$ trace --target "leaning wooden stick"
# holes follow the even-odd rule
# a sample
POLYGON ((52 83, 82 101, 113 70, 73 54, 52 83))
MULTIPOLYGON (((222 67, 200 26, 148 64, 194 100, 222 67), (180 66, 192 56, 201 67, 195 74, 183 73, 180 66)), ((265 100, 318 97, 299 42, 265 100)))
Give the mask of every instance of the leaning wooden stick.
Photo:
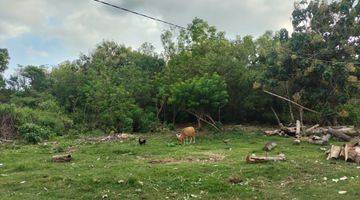
POLYGON ((271 107, 272 112, 273 112, 275 117, 277 121, 279 126, 281 127, 279 128, 283 128, 284 126, 281 122, 278 116, 273 107, 271 107))
POLYGON ((320 114, 320 113, 316 111, 305 107, 291 100, 281 96, 273 93, 266 90, 264 90, 262 91, 268 94, 279 98, 289 102, 301 108, 303 108, 303 109, 308 111, 311 112, 318 114, 320 114))

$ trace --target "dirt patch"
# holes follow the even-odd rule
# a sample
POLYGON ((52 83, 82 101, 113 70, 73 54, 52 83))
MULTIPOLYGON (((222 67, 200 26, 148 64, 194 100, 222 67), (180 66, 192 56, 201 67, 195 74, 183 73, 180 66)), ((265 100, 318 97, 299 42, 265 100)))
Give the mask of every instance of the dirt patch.
POLYGON ((188 157, 180 159, 170 158, 158 159, 150 160, 149 163, 152 164, 170 164, 189 163, 205 163, 218 162, 222 161, 225 157, 225 156, 218 154, 209 154, 208 156, 204 157, 203 156, 199 157, 188 157))
POLYGON ((233 184, 238 184, 242 182, 243 182, 242 178, 238 177, 232 177, 228 179, 228 183, 233 184))
POLYGON ((117 141, 121 141, 130 139, 134 139, 135 137, 136 136, 129 134, 123 133, 121 134, 114 134, 103 136, 98 137, 94 137, 84 138, 85 141, 104 142, 117 141))

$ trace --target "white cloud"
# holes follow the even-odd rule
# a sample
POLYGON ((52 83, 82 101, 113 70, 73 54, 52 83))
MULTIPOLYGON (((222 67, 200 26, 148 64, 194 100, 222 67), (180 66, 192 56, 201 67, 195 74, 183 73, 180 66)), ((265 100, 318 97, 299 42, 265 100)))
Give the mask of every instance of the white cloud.
MULTIPOLYGON (((113 40, 137 48, 144 42, 150 42, 160 49, 160 35, 163 29, 169 28, 168 26, 131 14, 108 7, 90 0, 17 0, 0 0, 0 43, 10 38, 20 37, 27 33, 46 40, 58 39, 73 54, 85 53, 94 48, 94 45, 104 40, 113 40)), ((225 30, 230 36, 250 34, 257 36, 268 30, 278 30, 283 27, 291 29, 290 15, 292 10, 293 0, 201 0, 187 0, 182 1, 176 0, 107 0, 107 1, 175 23, 185 26, 195 17, 203 18, 213 25, 217 26, 219 30, 225 30)), ((34 55, 46 57, 44 53, 36 48, 38 52, 23 48, 34 55)))
POLYGON ((22 25, 17 25, 9 23, 5 21, 0 21, 0 42, 10 38, 18 37, 25 33, 30 31, 29 27, 22 25))
POLYGON ((26 47, 26 53, 30 56, 46 57, 49 55, 46 51, 36 50, 32 47, 28 47, 27 49, 26 47))

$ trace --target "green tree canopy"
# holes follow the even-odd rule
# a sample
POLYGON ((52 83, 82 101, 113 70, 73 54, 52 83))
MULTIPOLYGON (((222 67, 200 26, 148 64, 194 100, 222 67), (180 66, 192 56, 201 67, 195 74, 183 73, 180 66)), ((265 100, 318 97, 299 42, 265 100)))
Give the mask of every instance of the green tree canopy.
POLYGON ((196 115, 199 122, 201 118, 205 118, 205 116, 208 116, 219 108, 223 107, 228 101, 228 94, 226 90, 226 82, 217 74, 215 73, 211 75, 205 74, 200 77, 195 77, 186 81, 174 84, 171 88, 171 96, 169 100, 170 104, 175 104, 180 108, 196 115))

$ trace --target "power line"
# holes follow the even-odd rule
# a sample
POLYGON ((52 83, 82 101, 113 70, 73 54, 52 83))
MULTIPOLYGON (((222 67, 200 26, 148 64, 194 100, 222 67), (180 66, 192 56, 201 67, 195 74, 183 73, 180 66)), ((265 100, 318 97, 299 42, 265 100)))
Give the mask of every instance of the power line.
MULTIPOLYGON (((170 22, 165 21, 151 16, 147 15, 134 11, 130 10, 126 8, 109 3, 101 0, 92 0, 94 1, 111 7, 127 12, 144 17, 149 19, 163 23, 180 29, 185 30, 186 28, 180 25, 175 24, 170 22)), ((296 55, 299 57, 304 59, 317 61, 321 61, 334 64, 346 64, 351 63, 356 64, 360 64, 360 62, 356 62, 338 61, 333 61, 320 59, 314 58, 310 58, 310 56, 314 56, 313 55, 309 55, 309 57, 306 57, 301 55, 296 55)), ((291 53, 293 53, 292 51, 291 53)))
POLYGON ((172 26, 183 30, 186 29, 185 27, 169 22, 147 15, 134 11, 130 10, 126 8, 115 5, 104 1, 98 0, 93 0, 93 1, 112 7, 121 10, 137 15, 150 19, 156 21, 172 26))

